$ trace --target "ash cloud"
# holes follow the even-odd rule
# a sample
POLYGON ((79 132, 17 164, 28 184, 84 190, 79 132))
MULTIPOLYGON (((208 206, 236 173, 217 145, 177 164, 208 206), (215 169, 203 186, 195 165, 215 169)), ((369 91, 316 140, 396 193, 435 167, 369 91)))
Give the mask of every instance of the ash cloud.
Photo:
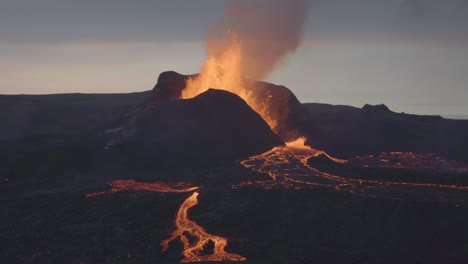
POLYGON ((280 64, 288 54, 295 51, 299 46, 301 42, 302 32, 306 17, 307 10, 307 0, 231 0, 228 1, 223 15, 211 28, 208 33, 207 40, 207 51, 209 55, 214 56, 221 54, 231 43, 231 32, 235 33, 240 43, 243 58, 242 65, 243 73, 245 77, 256 79, 262 79, 272 72, 274 68, 280 64))

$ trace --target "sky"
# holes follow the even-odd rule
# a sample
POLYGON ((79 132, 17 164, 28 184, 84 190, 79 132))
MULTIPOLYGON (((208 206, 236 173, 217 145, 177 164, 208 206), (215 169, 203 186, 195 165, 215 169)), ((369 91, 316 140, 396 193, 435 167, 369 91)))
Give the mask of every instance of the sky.
MULTIPOLYGON (((393 111, 420 114, 439 114, 447 116, 468 116, 468 22, 468 0, 310 0, 300 48, 294 53, 290 54, 266 80, 289 87, 302 102, 314 102, 351 105, 361 107, 365 104, 387 104, 393 111)), ((137 1, 111 0, 0 0, 0 94, 40 94, 77 92, 88 93, 115 93, 151 90, 161 72, 171 70, 186 74, 198 72, 205 56, 205 37, 208 29, 223 14, 224 0, 171 1, 141 0, 137 1)))

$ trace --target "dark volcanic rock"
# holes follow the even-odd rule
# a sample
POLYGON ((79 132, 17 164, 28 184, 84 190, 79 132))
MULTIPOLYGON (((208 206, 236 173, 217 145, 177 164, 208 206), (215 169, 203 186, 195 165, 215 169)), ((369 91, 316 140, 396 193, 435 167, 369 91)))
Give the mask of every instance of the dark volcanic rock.
POLYGON ((365 104, 362 110, 366 112, 381 113, 391 113, 390 109, 385 105, 384 104, 374 105, 365 104))
POLYGON ((122 127, 113 130, 111 137, 110 145, 129 145, 138 148, 140 153, 155 160, 167 164, 190 165, 199 166, 212 165, 261 153, 283 143, 281 139, 273 132, 262 118, 254 111, 238 96, 225 91, 211 89, 192 99, 182 100, 172 100, 156 104, 141 111, 128 119, 122 127))
MULTIPOLYGON (((274 130, 284 141, 292 140, 304 135, 305 113, 301 104, 292 92, 286 87, 258 81, 248 81, 246 89, 250 89, 253 93, 254 98, 256 98, 257 103, 264 105, 273 119, 278 122, 274 130)), ((153 90, 153 94, 146 104, 146 108, 152 105, 179 98, 188 78, 195 77, 198 75, 182 75, 172 71, 161 73, 157 83, 153 90)))
POLYGON ((160 74, 158 78, 157 83, 151 92, 153 93, 151 97, 148 101, 148 103, 159 103, 180 98, 183 89, 185 88, 187 80, 192 77, 196 77, 196 75, 183 75, 173 71, 168 71, 160 74))

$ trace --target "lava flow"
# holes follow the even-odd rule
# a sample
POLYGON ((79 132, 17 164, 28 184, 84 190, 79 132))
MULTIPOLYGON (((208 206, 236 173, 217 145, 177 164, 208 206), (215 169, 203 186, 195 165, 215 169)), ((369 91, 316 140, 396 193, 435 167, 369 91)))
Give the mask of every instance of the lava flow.
MULTIPOLYGON (((197 199, 199 192, 194 192, 190 197, 186 199, 179 209, 175 222, 177 228, 169 239, 162 242, 163 251, 167 250, 170 242, 180 237, 184 247, 183 254, 184 258, 181 262, 219 261, 243 261, 247 258, 236 254, 226 252, 225 249, 228 243, 227 239, 223 237, 208 234, 204 228, 188 218, 188 210, 199 203, 197 199), (214 244, 213 253, 205 255, 202 252, 211 240, 214 244), (186 235, 187 232, 191 237, 197 238, 192 243, 186 235)), ((162 182, 150 183, 139 182, 132 180, 117 180, 109 183, 111 190, 87 194, 86 197, 92 197, 100 195, 104 195, 133 190, 139 190, 157 192, 172 192, 179 193, 190 192, 199 189, 186 183, 166 183, 162 182)))
POLYGON ((126 191, 133 190, 140 190, 156 192, 166 192, 179 193, 190 192, 198 189, 198 187, 191 186, 190 184, 184 183, 172 183, 158 182, 152 183, 138 182, 134 180, 117 180, 108 183, 111 187, 111 189, 106 191, 99 192, 88 194, 87 193, 86 197, 90 197, 109 194, 126 191))
POLYGON ((418 195, 428 199, 427 192, 423 192, 423 195, 417 191, 423 188, 435 188, 440 191, 432 193, 438 195, 437 199, 444 200, 451 198, 457 199, 464 196, 468 186, 463 186, 451 184, 442 184, 379 180, 369 179, 351 178, 335 175, 321 171, 308 164, 309 159, 321 155, 325 156, 335 163, 348 163, 348 161, 334 158, 323 151, 310 148, 309 146, 304 145, 304 139, 302 138, 295 141, 287 143, 286 146, 279 146, 262 154, 255 156, 241 162, 243 166, 257 172, 268 174, 271 178, 270 180, 256 181, 249 181, 233 186, 233 188, 237 188, 249 185, 257 185, 267 189, 276 188, 290 188, 294 189, 315 188, 329 188, 339 191, 343 191, 358 195, 375 197, 376 196, 391 198, 396 198, 393 194, 400 197, 404 194, 411 196, 418 195))
POLYGON ((176 225, 177 229, 175 230, 170 238, 162 242, 161 245, 164 251, 168 249, 170 242, 180 237, 184 248, 183 252, 184 258, 182 262, 220 261, 243 261, 247 258, 236 254, 226 252, 225 248, 227 245, 227 239, 219 236, 208 234, 204 228, 188 218, 188 210, 199 203, 197 199, 199 192, 195 192, 188 198, 187 198, 181 206, 177 214, 176 221, 176 225), (202 252, 211 240, 214 244, 213 254, 203 255, 202 252), (195 241, 191 242, 185 233, 188 233, 191 237, 195 237, 195 241))
MULTIPOLYGON (((267 173, 271 178, 271 180, 258 182, 246 182, 233 187, 236 188, 245 185, 259 184, 267 189, 275 187, 295 188, 296 189, 304 187, 304 185, 324 186, 329 187, 344 184, 348 184, 348 180, 340 177, 321 172, 309 166, 307 162, 309 158, 318 156, 322 154, 328 156, 324 151, 313 149, 308 146, 304 145, 305 139, 301 137, 294 141, 286 143, 286 146, 278 146, 264 153, 250 158, 241 162, 244 167, 263 173, 267 173)), ((346 160, 332 158, 335 162, 342 163, 346 163, 346 160)))

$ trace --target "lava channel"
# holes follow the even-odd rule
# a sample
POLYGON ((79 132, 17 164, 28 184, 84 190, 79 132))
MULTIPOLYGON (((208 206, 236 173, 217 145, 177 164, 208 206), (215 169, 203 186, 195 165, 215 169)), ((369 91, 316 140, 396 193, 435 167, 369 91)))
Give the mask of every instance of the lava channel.
MULTIPOLYGON (((167 250, 170 242, 180 237, 184 247, 183 254, 184 258, 181 262, 221 261, 243 261, 247 258, 236 254, 226 252, 225 249, 228 243, 227 239, 223 237, 208 234, 204 228, 188 218, 188 210, 199 203, 197 199, 199 192, 194 192, 190 197, 186 199, 179 209, 176 218, 175 223, 177 228, 172 234, 170 238, 162 242, 163 252, 167 250), (213 254, 203 255, 202 252, 211 240, 214 244, 213 254), (192 237, 197 238, 192 243, 185 234, 186 231, 192 237)), ((150 183, 138 182, 134 180, 118 180, 107 183, 112 187, 106 191, 91 193, 86 195, 86 197, 92 197, 102 195, 106 195, 126 191, 141 191, 182 193, 189 192, 199 189, 199 187, 190 186, 188 183, 170 183, 160 182, 150 183)))
POLYGON ((170 193, 181 193, 190 192, 198 189, 199 187, 190 186, 189 184, 181 182, 179 183, 172 183, 158 182, 152 183, 138 182, 134 180, 116 180, 108 183, 111 188, 110 190, 99 192, 91 193, 86 195, 86 197, 91 197, 121 192, 126 191, 135 190, 139 190, 155 192, 170 193))
POLYGON ((227 246, 228 242, 226 238, 209 234, 208 234, 204 228, 188 218, 188 210, 199 203, 197 199, 199 192, 194 192, 191 196, 186 199, 180 207, 175 221, 177 229, 173 232, 171 237, 161 243, 164 252, 169 248, 170 242, 178 238, 181 240, 184 248, 183 253, 184 258, 181 262, 221 261, 246 261, 245 257, 232 253, 225 252, 225 247, 227 246), (201 253, 211 240, 214 244, 213 254, 204 255, 201 253), (186 233, 195 238, 193 243, 190 241, 186 234, 186 233))

